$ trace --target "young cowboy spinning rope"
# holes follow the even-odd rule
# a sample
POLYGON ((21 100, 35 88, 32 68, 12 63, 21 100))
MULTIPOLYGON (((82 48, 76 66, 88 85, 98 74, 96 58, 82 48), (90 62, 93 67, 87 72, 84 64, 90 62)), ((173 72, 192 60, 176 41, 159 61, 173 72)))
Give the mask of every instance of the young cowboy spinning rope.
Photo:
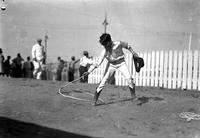
POLYGON ((125 42, 119 41, 112 41, 110 34, 106 33, 102 34, 100 37, 99 43, 100 42, 102 46, 103 44, 104 49, 101 54, 98 63, 94 66, 96 67, 100 66, 104 59, 106 58, 108 61, 108 68, 105 73, 99 85, 96 89, 96 91, 94 95, 94 104, 96 107, 98 99, 102 90, 110 76, 112 76, 112 72, 113 74, 117 68, 124 76, 128 83, 128 87, 129 87, 132 98, 133 99, 137 98, 136 97, 135 90, 135 84, 134 84, 132 76, 131 76, 126 63, 125 60, 125 56, 122 49, 124 49, 123 48, 128 50, 132 53, 134 57, 138 57, 138 54, 135 52, 133 50, 129 44, 125 42))

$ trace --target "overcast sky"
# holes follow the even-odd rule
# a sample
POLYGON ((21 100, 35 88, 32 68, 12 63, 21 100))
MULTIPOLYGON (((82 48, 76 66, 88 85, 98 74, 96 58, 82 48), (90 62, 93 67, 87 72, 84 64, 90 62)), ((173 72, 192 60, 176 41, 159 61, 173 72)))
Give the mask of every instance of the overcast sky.
POLYGON ((101 45, 98 43, 99 37, 103 32, 104 30, 102 23, 105 16, 105 12, 106 10, 109 24, 106 31, 109 32, 114 40, 119 40, 126 41, 132 44, 134 49, 139 52, 141 51, 162 50, 188 50, 190 33, 192 37, 191 50, 197 49, 200 50, 200 37, 199 33, 200 21, 200 4, 199 0, 7 0, 7 11, 0 11, 0 21, 1 25, 0 32, 0 47, 3 48, 5 56, 10 55, 14 58, 18 52, 26 59, 26 56, 31 56, 31 48, 37 38, 44 38, 45 33, 47 33, 49 37, 48 44, 48 61, 55 61, 58 56, 60 56, 67 61, 73 55, 80 59, 83 50, 89 51, 90 55, 97 56, 102 49, 101 45))

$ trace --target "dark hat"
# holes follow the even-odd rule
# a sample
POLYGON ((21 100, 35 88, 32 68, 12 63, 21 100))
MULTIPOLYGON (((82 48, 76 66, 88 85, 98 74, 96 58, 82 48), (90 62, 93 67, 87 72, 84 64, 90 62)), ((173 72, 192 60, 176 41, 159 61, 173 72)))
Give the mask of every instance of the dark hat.
POLYGON ((86 55, 84 56, 88 55, 88 51, 83 51, 83 55, 86 55))
POLYGON ((101 35, 100 38, 99 42, 102 44, 106 42, 111 41, 111 35, 107 33, 105 33, 101 35))
POLYGON ((74 60, 75 60, 75 56, 72 56, 71 59, 74 60))
POLYGON ((38 37, 37 42, 42 42, 42 40, 43 39, 39 38, 38 37))

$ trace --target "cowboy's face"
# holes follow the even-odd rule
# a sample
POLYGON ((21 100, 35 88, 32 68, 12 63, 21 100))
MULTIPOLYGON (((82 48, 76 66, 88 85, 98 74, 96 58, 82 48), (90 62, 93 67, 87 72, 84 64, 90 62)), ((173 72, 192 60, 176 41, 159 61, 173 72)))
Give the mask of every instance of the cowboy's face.
POLYGON ((112 43, 112 41, 106 41, 102 43, 101 44, 105 47, 107 47, 111 45, 112 43))

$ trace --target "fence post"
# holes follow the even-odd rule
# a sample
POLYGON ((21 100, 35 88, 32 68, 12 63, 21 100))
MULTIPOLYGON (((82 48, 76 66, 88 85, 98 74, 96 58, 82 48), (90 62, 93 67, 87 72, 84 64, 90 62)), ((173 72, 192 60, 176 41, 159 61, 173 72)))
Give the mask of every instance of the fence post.
POLYGON ((178 53, 178 80, 177 87, 180 88, 181 88, 182 84, 182 79, 183 65, 183 53, 184 52, 180 51, 178 53))
POLYGON ((163 82, 164 80, 163 84, 164 88, 167 88, 168 80, 168 51, 165 51, 164 56, 164 69, 163 82))
MULTIPOLYGON (((198 54, 198 89, 200 91, 200 53, 198 54)), ((199 51, 200 52, 200 51, 199 51)))
POLYGON ((147 86, 150 86, 150 78, 151 66, 151 62, 150 64, 151 60, 151 54, 152 53, 148 52, 147 63, 147 86))
MULTIPOLYGON (((144 72, 142 67, 139 74, 139 86, 142 86, 143 80, 143 74, 144 72)), ((145 54, 141 53, 140 52, 140 57, 142 57, 143 59, 143 55, 145 54)))
POLYGON ((144 64, 145 64, 143 68, 143 86, 146 86, 147 74, 147 52, 144 52, 143 58, 144 60, 144 64))
POLYGON ((183 54, 183 76, 182 81, 183 81, 182 85, 182 89, 187 89, 187 55, 188 57, 186 49, 183 54))
POLYGON ((192 80, 193 84, 192 87, 194 90, 197 90, 197 87, 198 83, 197 85, 198 80, 197 82, 198 74, 198 52, 196 49, 194 52, 194 57, 192 58, 194 58, 193 62, 194 60, 193 69, 193 82, 192 80))
POLYGON ((164 63, 164 53, 162 50, 160 53, 160 60, 159 73, 159 86, 162 87, 163 87, 163 77, 164 63))
POLYGON ((159 64, 160 58, 159 51, 156 51, 156 56, 155 61, 156 59, 155 64, 155 82, 154 86, 158 87, 159 85, 158 81, 159 75, 158 77, 159 73, 159 64))
POLYGON ((172 70, 173 66, 172 59, 173 55, 171 49, 169 52, 169 58, 168 71, 168 88, 171 89, 172 87, 172 70))
POLYGON ((193 60, 193 52, 192 51, 188 51, 188 64, 187 77, 187 89, 191 89, 192 87, 192 74, 193 60))
POLYGON ((152 54, 151 63, 151 85, 149 86, 155 86, 154 82, 155 80, 155 51, 152 51, 151 54, 152 54))
POLYGON ((177 88, 177 73, 178 69, 177 66, 178 68, 177 63, 177 55, 178 57, 177 51, 174 51, 174 56, 173 60, 174 58, 173 63, 173 80, 172 78, 173 82, 172 88, 175 89, 177 88))

